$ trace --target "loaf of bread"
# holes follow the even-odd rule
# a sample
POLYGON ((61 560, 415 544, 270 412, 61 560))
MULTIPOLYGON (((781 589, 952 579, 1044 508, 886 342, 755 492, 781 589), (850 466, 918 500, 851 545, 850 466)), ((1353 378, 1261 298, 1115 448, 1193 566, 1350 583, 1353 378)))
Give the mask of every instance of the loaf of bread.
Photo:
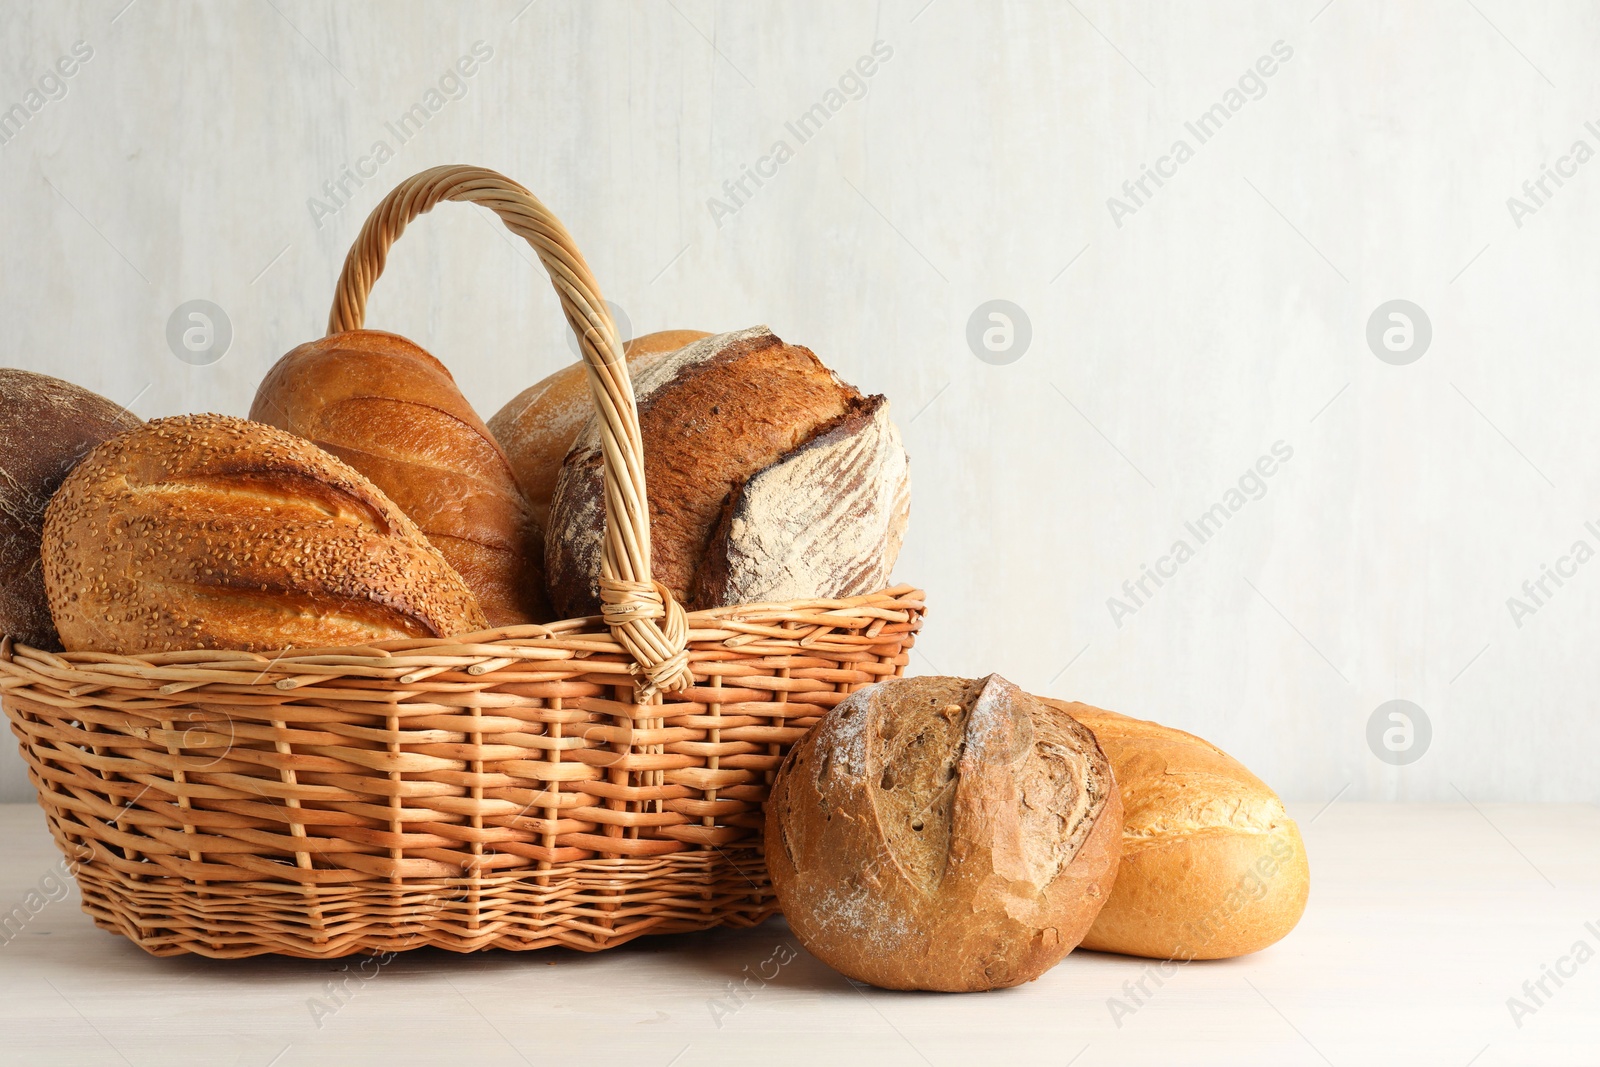
POLYGON ((19 642, 52 651, 62 648, 49 612, 40 563, 40 539, 47 504, 62 481, 94 444, 141 424, 141 420, 101 396, 60 379, 23 370, 0 368, 0 636, 8 635, 19 642))
POLYGON ((365 475, 410 517, 467 583, 493 626, 548 621, 538 529, 505 455, 441 362, 405 338, 377 331, 360 330, 341 333, 300 346, 280 359, 260 384, 249 417, 310 440, 365 475))
MULTIPOLYGON (((550 504, 565 456, 587 418, 595 411, 583 363, 575 362, 522 391, 488 421, 489 429, 504 450, 541 531, 548 528, 550 504)), ((624 354, 633 376, 658 358, 710 335, 696 330, 672 330, 648 334, 624 343, 624 354)))
POLYGON ((1278 941, 1295 926, 1307 904, 1310 868, 1297 827, 1274 792, 1236 760, 1204 740, 1179 730, 1078 703, 1048 700, 1092 730, 1110 760, 1121 789, 1124 811, 1121 867, 1110 898, 1083 942, 1084 948, 1162 959, 1219 959, 1252 953, 1278 941))
MULTIPOLYGON (((909 464, 883 396, 864 396, 842 382, 807 349, 786 344, 764 327, 704 338, 643 367, 633 379, 644 448, 651 528, 653 577, 690 609, 740 603, 853 596, 886 587, 904 535, 909 506, 909 464)), ((590 418, 566 458, 554 497, 546 545, 546 567, 552 602, 563 617, 588 615, 598 611, 598 575, 605 524, 599 420, 590 418)))
POLYGON ((365 477, 305 440, 269 426, 220 415, 193 415, 156 420, 97 445, 65 480, 49 504, 43 529, 42 562, 49 605, 65 648, 125 654, 192 649, 270 650, 353 645, 390 638, 447 636, 488 627, 469 588, 413 523, 365 477))
POLYGON ((779 904, 801 944, 844 975, 885 988, 972 991, 1017 985, 1037 977, 1076 947, 1105 902, 1116 875, 1123 812, 1109 764, 1088 729, 997 676, 978 680, 932 677, 890 680, 858 690, 825 716, 780 765, 768 805, 764 850, 779 904))

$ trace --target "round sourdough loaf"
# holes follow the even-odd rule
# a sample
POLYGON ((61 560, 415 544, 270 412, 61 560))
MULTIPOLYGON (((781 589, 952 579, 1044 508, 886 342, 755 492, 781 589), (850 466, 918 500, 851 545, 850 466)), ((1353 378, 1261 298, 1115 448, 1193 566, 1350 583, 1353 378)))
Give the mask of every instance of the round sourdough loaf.
POLYGON ((418 528, 365 477, 303 439, 269 426, 221 415, 194 415, 155 420, 97 446, 65 480, 47 508, 41 560, 51 610, 65 648, 122 654, 193 649, 270 650, 353 645, 390 638, 447 636, 488 627, 470 590, 418 528))
POLYGON ((1309 893, 1309 866, 1299 831, 1274 792, 1236 760, 1199 737, 1175 729, 1075 702, 1047 700, 1091 729, 1110 760, 1121 790, 1124 806, 1121 867, 1109 900, 1083 942, 1084 948, 1162 959, 1219 959, 1256 952, 1285 936, 1301 918, 1309 893))
POLYGON ((40 563, 40 539, 47 503, 62 481, 90 448, 113 435, 140 425, 141 420, 101 396, 60 379, 23 370, 0 368, 0 635, 53 652, 62 648, 49 612, 40 563))
MULTIPOLYGON (((653 577, 691 610, 728 604, 853 596, 886 587, 902 541, 909 511, 909 463, 883 396, 864 396, 841 381, 806 348, 786 344, 764 326, 705 338, 641 367, 633 380, 643 440, 650 515, 653 577)), ((597 577, 605 528, 601 444, 597 419, 590 418, 567 455, 555 493, 546 543, 546 568, 552 600, 562 616, 593 615, 598 609, 597 577)))
MULTIPOLYGON (((541 530, 548 529, 550 506, 564 458, 594 407, 583 362, 575 362, 520 392, 487 422, 489 429, 504 450, 541 530)), ((623 349, 631 374, 637 374, 654 360, 711 334, 693 330, 672 330, 648 334, 626 342, 623 349)))
POLYGON ((1033 980, 1072 951, 1095 919, 1116 875, 1123 812, 1110 766, 1088 729, 994 674, 980 680, 934 677, 890 680, 859 690, 826 715, 781 764, 768 805, 764 850, 779 904, 802 945, 843 974, 885 988, 975 992, 1033 980))
POLYGON ((538 527, 502 450, 441 362, 406 338, 378 331, 360 330, 338 333, 301 346, 282 357, 261 382, 249 417, 308 439, 366 476, 414 521, 472 589, 492 626, 548 621, 538 527))

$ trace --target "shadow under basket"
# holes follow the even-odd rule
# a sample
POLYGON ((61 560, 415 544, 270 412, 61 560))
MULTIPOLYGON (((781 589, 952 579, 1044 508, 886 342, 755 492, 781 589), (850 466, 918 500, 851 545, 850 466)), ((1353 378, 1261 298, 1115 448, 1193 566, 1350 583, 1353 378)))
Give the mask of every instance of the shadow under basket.
POLYGON ((445 199, 481 203, 534 246, 579 337, 605 440, 609 531, 599 579, 607 615, 454 637, 266 654, 213 649, 126 656, 90 652, 54 653, 0 641, 0 695, 50 827, 95 922, 158 955, 335 957, 433 946, 453 950, 613 947, 641 935, 758 924, 777 911, 762 853, 763 805, 781 758, 819 717, 860 687, 902 674, 923 612, 923 593, 907 585, 843 599, 740 605, 685 614, 651 578, 641 440, 620 340, 586 266, 558 221, 521 186, 481 168, 440 167, 406 180, 372 213, 345 265, 329 331, 360 328, 368 289, 381 272, 388 246, 413 218, 445 199))

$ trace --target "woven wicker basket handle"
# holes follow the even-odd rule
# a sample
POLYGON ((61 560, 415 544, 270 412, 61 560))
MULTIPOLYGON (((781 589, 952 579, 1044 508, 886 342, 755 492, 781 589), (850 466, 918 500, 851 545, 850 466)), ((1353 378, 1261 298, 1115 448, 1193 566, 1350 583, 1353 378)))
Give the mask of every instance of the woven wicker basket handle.
POLYGON ((650 530, 641 435, 631 382, 616 330, 593 276, 564 226, 537 198, 519 184, 491 170, 467 166, 443 166, 424 171, 400 183, 370 214, 345 261, 329 318, 329 335, 363 327, 367 296, 384 267, 389 247, 415 218, 444 200, 472 202, 494 210, 507 227, 530 243, 548 273, 580 345, 594 402, 600 414, 607 524, 599 580, 604 620, 637 665, 641 703, 689 685, 686 616, 667 590, 651 579, 650 530))

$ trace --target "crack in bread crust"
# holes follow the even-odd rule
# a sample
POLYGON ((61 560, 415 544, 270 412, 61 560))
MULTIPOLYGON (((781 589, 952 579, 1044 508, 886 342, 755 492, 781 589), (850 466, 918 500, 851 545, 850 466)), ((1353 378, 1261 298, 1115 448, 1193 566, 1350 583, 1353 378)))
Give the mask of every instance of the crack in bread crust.
MULTIPOLYGON (((908 464, 881 397, 866 398, 837 378, 806 348, 786 344, 763 326, 700 340, 643 367, 633 381, 645 453, 652 544, 652 575, 690 610, 732 603, 854 595, 885 586, 900 546, 909 505, 908 464)), ((597 580, 605 525, 598 422, 592 416, 568 453, 552 502, 545 563, 554 602, 561 615, 589 615, 598 610, 597 580)))
POLYGON ((780 905, 804 946, 850 977, 888 988, 966 991, 1015 985, 1033 979, 1075 947, 1091 927, 1115 880, 1120 852, 1122 809, 1109 763, 1090 731, 995 675, 982 679, 926 677, 890 679, 851 694, 799 743, 780 768, 767 809, 767 856, 780 905))

